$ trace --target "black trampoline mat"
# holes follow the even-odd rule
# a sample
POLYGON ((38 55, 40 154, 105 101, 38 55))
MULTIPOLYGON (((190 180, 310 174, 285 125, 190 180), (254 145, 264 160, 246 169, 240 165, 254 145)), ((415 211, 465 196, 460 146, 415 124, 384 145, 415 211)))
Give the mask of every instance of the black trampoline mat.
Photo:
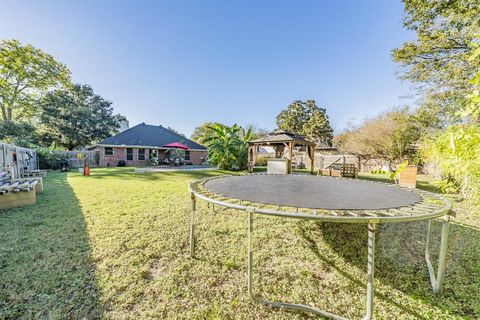
POLYGON ((204 187, 215 194, 237 199, 258 203, 275 205, 316 209, 345 210, 370 210, 395 208, 413 205, 422 199, 414 192, 392 186, 367 181, 314 176, 310 175, 248 175, 246 176, 232 176, 216 178, 205 182, 204 187))

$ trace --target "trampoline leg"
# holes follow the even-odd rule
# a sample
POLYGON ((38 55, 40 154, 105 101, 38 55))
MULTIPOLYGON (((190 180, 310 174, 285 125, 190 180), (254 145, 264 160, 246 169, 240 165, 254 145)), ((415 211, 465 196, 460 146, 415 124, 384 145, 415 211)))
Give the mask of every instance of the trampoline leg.
POLYGON ((376 222, 369 222, 368 227, 368 242, 367 265, 367 285, 366 308, 366 313, 364 319, 367 320, 372 318, 373 312, 374 282, 373 284, 374 278, 374 273, 375 251, 376 222))
POLYGON ((192 192, 191 197, 191 205, 190 224, 190 234, 189 238, 190 246, 190 256, 193 257, 194 255, 194 218, 196 207, 196 199, 194 194, 192 192))
POLYGON ((347 318, 342 317, 329 312, 321 310, 317 308, 305 305, 280 302, 275 302, 269 301, 256 297, 253 291, 253 255, 254 249, 253 232, 254 228, 253 225, 254 211, 248 211, 248 244, 247 249, 248 253, 247 264, 247 282, 248 292, 249 296, 254 303, 257 303, 267 305, 274 307, 286 308, 304 312, 311 312, 322 316, 330 319, 339 320, 347 320, 347 318))
POLYGON ((247 284, 249 296, 254 302, 256 299, 253 293, 252 285, 253 279, 253 248, 254 250, 253 241, 253 217, 254 213, 249 211, 248 216, 248 247, 247 268, 247 284))
POLYGON ((438 293, 440 291, 446 266, 446 259, 448 239, 449 223, 449 215, 444 215, 442 223, 441 238, 440 247, 438 267, 436 275, 432 264, 430 258, 430 245, 432 224, 432 220, 428 220, 427 234, 425 254, 425 257, 430 277, 432 288, 434 293, 438 293))

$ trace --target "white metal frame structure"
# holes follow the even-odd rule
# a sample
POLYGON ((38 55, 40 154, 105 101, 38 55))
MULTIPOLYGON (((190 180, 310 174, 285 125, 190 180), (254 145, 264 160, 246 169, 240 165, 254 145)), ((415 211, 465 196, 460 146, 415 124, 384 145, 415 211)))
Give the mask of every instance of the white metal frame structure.
MULTIPOLYGON (((195 251, 195 241, 194 237, 196 204, 197 199, 203 200, 214 205, 248 212, 248 237, 247 278, 248 293, 253 302, 276 307, 281 307, 306 312, 311 312, 332 319, 347 319, 338 315, 306 305, 281 302, 274 302, 265 300, 256 296, 253 289, 253 256, 254 250, 253 241, 254 215, 259 214, 288 218, 316 220, 327 222, 350 223, 364 223, 368 225, 366 314, 363 319, 371 319, 373 315, 375 244, 376 228, 378 223, 404 222, 428 220, 425 257, 433 290, 436 294, 440 290, 446 266, 446 257, 451 203, 439 195, 419 189, 409 189, 420 197, 421 201, 412 205, 403 207, 377 210, 336 210, 312 209, 293 207, 280 207, 276 209, 271 209, 268 204, 254 203, 248 201, 230 198, 213 193, 203 185, 213 179, 227 178, 231 176, 220 176, 211 178, 194 181, 188 186, 191 194, 190 233, 189 237, 190 243, 190 254, 193 258, 195 251), (432 219, 442 217, 442 226, 438 267, 436 275, 430 259, 430 244, 432 219)), ((376 182, 370 182, 383 184, 395 188, 399 188, 391 184, 376 182)))

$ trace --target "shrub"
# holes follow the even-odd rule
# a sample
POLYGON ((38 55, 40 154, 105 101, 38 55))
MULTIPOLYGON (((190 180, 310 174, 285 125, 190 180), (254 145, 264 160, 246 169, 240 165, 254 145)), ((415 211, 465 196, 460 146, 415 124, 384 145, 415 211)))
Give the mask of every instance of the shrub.
POLYGON ((267 165, 267 161, 271 158, 269 156, 261 155, 257 155, 256 161, 256 165, 259 166, 265 166, 267 165))
POLYGON ((51 169, 56 170, 60 168, 60 162, 62 159, 61 155, 58 154, 54 152, 53 148, 44 148, 40 147, 36 149, 39 161, 39 165, 40 169, 51 169))

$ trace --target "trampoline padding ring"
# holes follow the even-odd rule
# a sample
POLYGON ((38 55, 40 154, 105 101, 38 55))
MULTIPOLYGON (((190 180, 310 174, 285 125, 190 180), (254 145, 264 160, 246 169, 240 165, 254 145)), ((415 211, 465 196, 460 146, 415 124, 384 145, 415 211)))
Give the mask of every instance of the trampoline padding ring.
POLYGON ((415 192, 389 185, 366 181, 349 179, 342 179, 327 177, 320 177, 308 175, 248 175, 246 176, 227 176, 209 180, 205 182, 204 187, 209 191, 215 194, 236 199, 265 204, 314 209, 341 210, 372 210, 398 208, 414 205, 422 200, 415 192))

